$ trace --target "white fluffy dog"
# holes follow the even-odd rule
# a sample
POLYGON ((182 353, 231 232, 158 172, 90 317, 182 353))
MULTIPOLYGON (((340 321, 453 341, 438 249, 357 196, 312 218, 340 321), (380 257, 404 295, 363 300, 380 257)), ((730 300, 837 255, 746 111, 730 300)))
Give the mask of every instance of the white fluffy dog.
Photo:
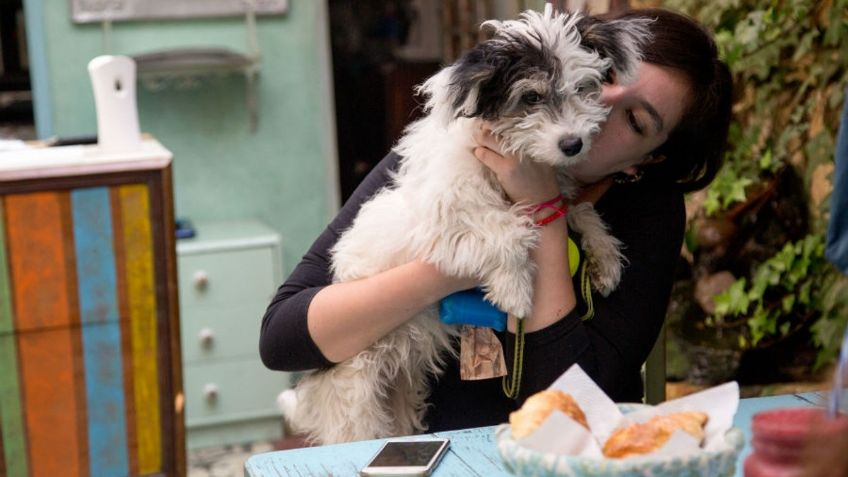
MULTIPOLYGON (((531 312, 534 266, 528 255, 540 233, 527 212, 527 204, 510 204, 493 174, 473 156, 473 132, 484 121, 490 124, 504 151, 557 167, 564 197, 571 197, 576 190, 565 168, 585 158, 593 137, 605 120, 608 109, 599 102, 600 85, 612 68, 621 82, 633 78, 647 34, 645 22, 599 20, 574 14, 553 14, 549 7, 544 14, 528 10, 518 21, 490 21, 483 24, 494 29, 494 35, 425 82, 419 90, 427 96, 426 116, 408 127, 395 149, 403 158, 392 183, 363 205, 351 228, 344 233, 331 252, 334 281, 345 282, 368 277, 416 259, 424 259, 449 275, 478 277, 488 300, 512 315, 525 318, 531 312)), ((294 390, 284 392, 278 400, 293 430, 305 433, 311 441, 324 444, 411 434, 425 430, 424 417, 429 380, 442 372, 445 358, 453 354, 457 328, 441 324, 435 304, 354 357, 332 367, 305 374, 294 390)), ((582 246, 588 257, 595 289, 608 294, 619 282, 621 263, 620 247, 590 205, 572 207, 568 223, 583 234, 582 246)))

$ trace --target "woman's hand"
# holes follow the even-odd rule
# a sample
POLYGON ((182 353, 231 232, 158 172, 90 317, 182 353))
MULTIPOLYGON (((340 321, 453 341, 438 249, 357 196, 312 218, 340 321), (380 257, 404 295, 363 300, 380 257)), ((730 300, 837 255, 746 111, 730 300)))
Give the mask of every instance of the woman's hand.
POLYGON ((552 166, 529 160, 522 160, 514 155, 501 152, 499 144, 488 127, 484 126, 474 133, 474 138, 478 145, 474 150, 475 156, 487 167, 494 172, 499 182, 508 196, 514 203, 535 204, 549 200, 560 193, 555 171, 552 166))

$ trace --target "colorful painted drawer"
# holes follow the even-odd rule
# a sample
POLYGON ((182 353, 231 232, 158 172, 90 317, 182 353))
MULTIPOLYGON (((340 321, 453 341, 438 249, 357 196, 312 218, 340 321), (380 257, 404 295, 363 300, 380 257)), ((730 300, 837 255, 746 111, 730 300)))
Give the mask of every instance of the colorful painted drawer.
POLYGON ((257 220, 234 221, 197 223, 195 238, 177 241, 179 287, 182 327, 183 373, 185 378, 187 446, 193 448, 280 438, 282 429, 279 412, 275 403, 277 394, 291 385, 289 374, 268 371, 258 358, 259 327, 266 307, 282 279, 280 235, 257 220))
POLYGON ((0 476, 62 476, 185 475, 185 461, 182 384, 173 228, 170 152, 150 138, 133 154, 105 154, 89 145, 0 154, 0 417, 0 476))

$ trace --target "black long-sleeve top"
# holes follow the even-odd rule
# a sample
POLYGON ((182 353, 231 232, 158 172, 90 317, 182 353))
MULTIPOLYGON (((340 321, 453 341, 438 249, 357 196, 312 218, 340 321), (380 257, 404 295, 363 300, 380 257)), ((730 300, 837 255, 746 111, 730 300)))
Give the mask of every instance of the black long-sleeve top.
MULTIPOLYGON (((664 319, 685 228, 685 211, 682 193, 673 189, 645 183, 612 186, 595 205, 613 235, 624 243, 623 253, 629 259, 618 288, 607 297, 593 296, 595 314, 591 320, 579 321, 581 305, 553 325, 525 335, 524 366, 520 393, 517 400, 508 399, 503 392, 500 378, 475 381, 460 381, 458 360, 451 360, 442 376, 432 381, 426 420, 431 432, 496 424, 508 421, 508 413, 514 410, 531 394, 546 388, 570 366, 577 362, 615 402, 640 401, 643 392, 640 370, 658 335, 664 319)), ((262 321, 260 339, 260 355, 265 365, 272 370, 298 371, 332 366, 315 344, 307 329, 307 309, 316 293, 331 282, 329 251, 341 235, 352 223, 362 204, 391 181, 390 172, 397 169, 400 157, 391 152, 363 181, 336 217, 314 243, 273 298, 262 321)), ((513 333, 497 333, 503 345, 507 363, 512 363, 513 333)))

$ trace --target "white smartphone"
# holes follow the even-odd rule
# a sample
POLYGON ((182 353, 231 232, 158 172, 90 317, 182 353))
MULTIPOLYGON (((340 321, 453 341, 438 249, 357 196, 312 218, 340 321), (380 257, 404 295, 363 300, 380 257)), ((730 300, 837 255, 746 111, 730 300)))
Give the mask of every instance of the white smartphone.
POLYGON ((360 472, 360 476, 426 476, 430 475, 446 452, 449 445, 449 439, 440 439, 410 440, 388 440, 367 465, 360 472))

